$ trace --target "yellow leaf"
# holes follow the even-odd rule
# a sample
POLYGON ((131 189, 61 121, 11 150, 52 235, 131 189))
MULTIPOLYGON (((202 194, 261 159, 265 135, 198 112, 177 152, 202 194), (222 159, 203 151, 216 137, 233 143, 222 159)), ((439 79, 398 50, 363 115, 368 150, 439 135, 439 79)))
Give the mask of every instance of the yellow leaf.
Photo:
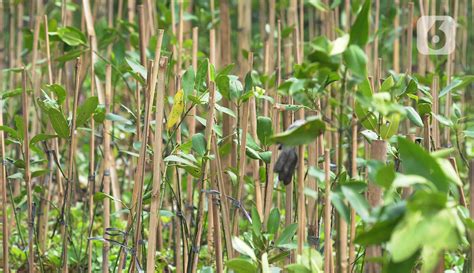
POLYGON ((167 130, 171 129, 174 125, 178 123, 184 110, 184 101, 183 99, 184 93, 182 89, 175 94, 174 98, 174 102, 167 122, 167 130))

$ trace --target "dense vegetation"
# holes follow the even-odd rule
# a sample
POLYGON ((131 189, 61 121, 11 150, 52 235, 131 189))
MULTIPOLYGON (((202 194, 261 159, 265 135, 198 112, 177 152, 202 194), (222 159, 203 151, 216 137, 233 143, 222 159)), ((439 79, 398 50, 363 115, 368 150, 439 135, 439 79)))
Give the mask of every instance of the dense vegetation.
MULTIPOLYGON (((0 147, 1 267, 4 272, 284 272, 472 272, 474 215, 474 132, 473 59, 473 1, 287 0, 98 1, 85 0, 27 1, 0 1, 0 99, 0 147), (423 55, 418 51, 416 39, 421 37, 417 19, 424 15, 451 15, 457 22, 454 52, 444 55, 423 55)), ((450 34, 434 27, 426 32, 446 43, 450 34)))

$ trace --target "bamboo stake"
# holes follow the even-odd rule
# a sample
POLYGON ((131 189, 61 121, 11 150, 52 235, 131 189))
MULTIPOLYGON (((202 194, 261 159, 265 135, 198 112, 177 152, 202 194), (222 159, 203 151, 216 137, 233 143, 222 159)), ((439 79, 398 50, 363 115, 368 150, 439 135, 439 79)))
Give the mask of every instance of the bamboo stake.
POLYGON ((162 121, 164 116, 165 86, 165 78, 167 63, 167 57, 162 57, 159 63, 158 77, 158 81, 156 105, 155 121, 156 121, 153 162, 153 177, 152 198, 150 210, 151 214, 150 213, 149 231, 147 259, 147 272, 154 272, 155 268, 156 243, 157 235, 157 230, 159 218, 160 188, 162 178, 161 173, 162 139, 163 129, 162 121))
POLYGON ((214 233, 215 248, 216 260, 216 272, 220 273, 224 272, 223 268, 222 251, 223 253, 221 237, 221 232, 220 219, 218 214, 219 210, 218 203, 219 202, 216 196, 214 194, 213 197, 213 202, 214 210, 213 208, 214 228, 215 232, 214 233))
MULTIPOLYGON (((260 219, 264 219, 263 210, 263 203, 261 190, 260 175, 259 168, 260 170, 260 165, 258 160, 252 160, 252 166, 253 176, 252 176, 255 183, 254 185, 255 189, 255 198, 256 206, 260 219)), ((255 98, 253 95, 249 100, 249 107, 250 121, 251 135, 254 140, 258 142, 257 129, 257 111, 255 98)))
MULTIPOLYGON (((42 215, 45 220, 40 223, 39 226, 40 231, 39 233, 39 237, 45 237, 45 241, 47 242, 48 226, 47 221, 48 217, 52 191, 54 186, 53 181, 54 157, 60 162, 59 147, 59 142, 57 138, 54 138, 50 144, 53 148, 53 150, 50 150, 48 154, 48 165, 49 171, 48 186, 44 189, 48 191, 45 193, 47 205, 42 210, 42 215)), ((48 72, 48 84, 53 84, 53 76, 51 59, 49 38, 48 31, 48 20, 46 15, 43 17, 44 21, 45 37, 46 57, 48 72)), ((56 171, 56 179, 55 181, 58 186, 60 195, 63 193, 62 184, 62 175, 61 171, 57 166, 56 171)), ((47 130, 52 131, 51 126, 47 130)), ((54 93, 50 95, 54 98, 54 93)))
POLYGON ((330 195, 331 191, 330 170, 330 154, 329 149, 326 149, 324 153, 324 161, 325 183, 325 187, 324 210, 324 232, 325 236, 324 245, 324 272, 331 272, 331 264, 332 254, 331 247, 332 243, 331 236, 331 206, 330 195))
POLYGON ((24 178, 27 192, 28 220, 27 226, 28 226, 28 272, 35 272, 34 253, 34 243, 33 239, 34 235, 34 224, 32 190, 31 182, 30 163, 29 133, 29 106, 27 90, 27 78, 26 71, 27 70, 23 69, 22 78, 22 85, 23 89, 22 96, 22 109, 24 128, 23 134, 24 138, 23 147, 23 154, 25 165, 25 174, 24 178))
MULTIPOLYGON (((111 120, 104 120, 103 135, 104 164, 103 177, 103 191, 105 195, 110 195, 110 187, 111 181, 110 170, 111 164, 109 159, 111 151, 110 149, 111 139, 111 120)), ((112 73, 111 66, 107 64, 106 69, 106 75, 105 98, 105 108, 106 114, 110 114, 110 109, 112 97, 112 73)), ((110 226, 110 199, 106 197, 103 201, 103 206, 104 210, 103 215, 103 224, 104 234, 106 234, 107 230, 110 226)), ((105 273, 109 271, 109 255, 110 245, 108 241, 103 241, 102 258, 102 272, 105 273)))
MULTIPOLYGON (((351 154, 351 176, 354 178, 358 177, 357 168, 357 157, 358 143, 357 134, 358 130, 357 121, 357 117, 353 115, 352 135, 351 154)), ((349 272, 352 272, 351 267, 353 267, 355 263, 355 247, 356 223, 355 219, 356 215, 355 210, 351 207, 351 215, 350 232, 349 255, 349 269, 348 267, 349 272)))
MULTIPOLYGON (((272 205, 272 201, 274 185, 274 174, 273 170, 277 157, 278 149, 276 145, 272 145, 270 149, 272 153, 271 160, 270 164, 268 169, 271 170, 268 175, 268 178, 265 191, 265 203, 264 224, 266 224, 269 216, 272 205)), ((278 31, 277 48, 276 77, 276 81, 275 86, 279 86, 281 82, 281 27, 281 23, 282 22, 278 21, 278 31)), ((273 125, 277 134, 280 130, 280 114, 278 109, 275 106, 272 111, 272 115, 273 125)), ((279 94, 275 94, 275 105, 280 102, 279 94)))
POLYGON ((395 0, 394 3, 396 12, 394 20, 394 24, 395 36, 393 47, 393 68, 396 73, 400 73, 400 40, 399 33, 400 23, 399 8, 400 4, 400 0, 395 0))
MULTIPOLYGON (((433 76, 431 92, 433 104, 432 105, 432 110, 435 115, 439 114, 439 99, 438 94, 439 82, 439 78, 437 75, 433 76)), ((432 121, 432 133, 434 145, 434 150, 435 150, 441 147, 440 136, 439 125, 439 121, 438 123, 437 119, 433 118, 432 121)))
MULTIPOLYGON (((40 253, 44 253, 46 248, 47 235, 45 232, 45 227, 47 224, 48 218, 44 217, 48 215, 44 213, 49 205, 48 202, 49 201, 48 196, 49 192, 47 189, 49 182, 47 177, 42 183, 42 185, 45 190, 45 198, 41 198, 39 207, 38 228, 38 245, 40 253)), ((40 85, 40 77, 38 77, 38 73, 36 71, 36 67, 38 55, 38 44, 41 20, 41 16, 35 16, 35 22, 33 44, 32 65, 31 69, 33 89, 33 93, 35 97, 39 97, 40 85)), ((34 135, 38 134, 40 128, 36 127, 38 124, 38 122, 32 122, 32 131, 34 135)), ((38 114, 38 120, 42 120, 39 112, 38 114)))
MULTIPOLYGON (((186 212, 187 218, 188 230, 192 229, 191 228, 191 224, 193 212, 193 178, 190 174, 187 177, 187 202, 186 206, 187 210, 186 212)), ((198 28, 194 27, 192 30, 192 39, 193 43, 192 50, 192 66, 194 71, 197 71, 198 59, 197 61, 198 47, 198 28)), ((188 126, 189 136, 192 137, 195 133, 195 128, 196 124, 195 121, 196 111, 196 107, 192 107, 190 113, 188 117, 188 126)), ((193 94, 195 93, 193 89, 193 94)), ((187 263, 184 264, 187 265, 187 263)))
MULTIPOLYGON (((191 264, 188 268, 188 272, 191 268, 191 273, 195 273, 197 270, 199 256, 198 256, 201 243, 203 224, 205 194, 204 192, 205 188, 206 172, 208 165, 208 159, 203 163, 202 170, 202 174, 201 178, 199 182, 199 200, 197 221, 197 225, 194 239, 192 248, 189 256, 191 264)), ((211 138, 212 130, 214 123, 215 92, 215 87, 214 82, 209 82, 209 104, 208 115, 206 121, 205 138, 207 142, 207 153, 208 155, 211 147, 211 138)))
MULTIPOLYGON (((382 140, 374 140, 371 144, 371 159, 380 161, 385 164, 387 157, 387 145, 386 141, 382 140)), ((381 188, 376 185, 372 180, 368 185, 367 198, 371 207, 375 207, 379 205, 382 201, 382 193, 381 188)), ((366 248, 366 260, 382 256, 381 255, 381 246, 370 246, 366 248)), ((365 272, 370 273, 376 273, 381 271, 381 267, 378 263, 370 261, 365 262, 365 272)))
MULTIPOLYGON (((463 207, 467 208, 467 204, 463 187, 462 185, 457 185, 457 187, 459 194, 459 202, 463 207)), ((453 156, 449 157, 449 160, 456 174, 459 174, 455 157, 451 157, 453 156)))
POLYGON ((406 73, 408 74, 412 74, 412 51, 413 31, 413 23, 412 25, 414 14, 414 3, 409 1, 408 6, 409 13, 408 18, 407 41, 407 62, 406 73))
POLYGON ((218 152, 218 148, 215 133, 212 136, 212 143, 213 153, 216 157, 217 179, 217 183, 218 189, 221 194, 220 203, 221 212, 223 220, 223 224, 225 240, 226 248, 227 252, 228 260, 232 259, 233 255, 233 252, 231 236, 231 222, 229 218, 229 214, 230 210, 229 207, 229 203, 227 199, 227 194, 225 191, 226 189, 224 185, 224 180, 221 160, 220 156, 218 152))
POLYGON ((427 114, 425 114, 422 119, 424 127, 423 128, 423 145, 425 149, 429 152, 431 151, 431 139, 430 120, 430 116, 427 114))
MULTIPOLYGON (((7 211, 8 200, 7 197, 7 188, 6 165, 5 167, 6 160, 4 136, 4 132, 0 130, 0 155, 2 160, 0 170, 0 178, 2 201, 1 199, 2 215, 2 237, 3 255, 2 259, 3 267, 2 266, 4 273, 10 273, 9 262, 9 227, 7 211)), ((2 99, 0 102, 0 126, 4 126, 3 119, 3 110, 4 104, 2 99)))
MULTIPOLYGON (((246 165, 246 148, 248 128, 249 114, 250 110, 250 106, 248 102, 244 102, 242 106, 243 106, 241 120, 241 124, 242 132, 240 136, 239 153, 240 156, 238 164, 238 181, 236 199, 240 202, 242 195, 246 165)), ((239 214, 239 210, 237 207, 234 211, 233 224, 233 235, 236 236, 238 235, 239 214)), ((249 52, 248 59, 247 63, 249 64, 249 71, 253 70, 253 52, 249 52)))
MULTIPOLYGON (((89 237, 93 236, 92 235, 92 227, 94 216, 94 199, 93 199, 95 191, 95 177, 96 173, 95 166, 95 123, 94 118, 90 118, 90 128, 91 130, 89 142, 89 175, 88 179, 89 185, 89 196, 88 200, 89 204, 89 219, 90 223, 89 230, 89 237)), ((90 74, 91 82, 91 86, 90 88, 91 92, 91 96, 95 96, 95 69, 93 63, 93 57, 94 53, 91 46, 90 53, 91 63, 90 74)), ((92 273, 92 240, 88 240, 88 273, 92 273)), ((89 35, 89 44, 92 45, 94 42, 95 36, 89 35)))
MULTIPOLYGON (((7 212, 8 207, 7 190, 7 184, 5 159, 6 157, 5 153, 5 149, 4 132, 0 130, 0 154, 1 158, 0 175, 0 190, 1 198, 0 202, 2 213, 1 212, 2 218, 2 266, 3 272, 8 273, 10 272, 9 263, 9 224, 7 212)), ((5 69, 4 59, 5 61, 3 52, 5 51, 4 44, 5 40, 3 36, 0 40, 0 69, 5 69)), ((3 117, 3 112, 4 104, 3 100, 0 100, 0 126, 4 126, 3 117)), ((4 15, 4 6, 3 1, 0 5, 0 14, 4 15)), ((3 20, 0 20, 0 28, 3 32, 4 29, 3 20)), ((3 75, 0 73, 0 82, 2 82, 2 87, 4 82, 3 75)))
POLYGON ((379 58, 379 36, 378 38, 380 11, 380 0, 376 0, 375 3, 375 17, 374 30, 374 34, 373 49, 374 51, 372 60, 376 60, 373 64, 373 71, 377 71, 379 69, 378 67, 378 63, 376 62, 379 58))
POLYGON ((81 59, 77 58, 76 62, 75 77, 75 85, 72 115, 70 133, 70 141, 68 159, 68 170, 64 200, 61 213, 62 219, 61 234, 63 234, 62 257, 63 264, 62 269, 63 273, 68 273, 68 257, 69 235, 69 231, 68 227, 70 226, 69 216, 71 204, 72 202, 71 197, 72 191, 74 184, 74 167, 76 147, 76 114, 77 108, 80 89, 80 77, 79 73, 81 66, 81 59))
MULTIPOLYGON (((468 175, 469 181, 469 189, 470 199, 469 210, 469 214, 471 218, 474 218, 474 160, 473 158, 470 162, 469 171, 469 177, 468 175)), ((471 230, 469 233, 470 241, 470 253, 471 265, 474 255, 474 244, 472 243, 474 240, 474 231, 471 230)))
MULTIPOLYGON (((146 147, 148 139, 148 135, 143 135, 143 141, 140 153, 144 156, 139 157, 137 169, 135 175, 135 182, 132 195, 132 204, 131 211, 128 217, 127 224, 127 229, 128 231, 133 223, 136 211, 140 211, 141 207, 137 209, 136 205, 138 201, 139 204, 137 206, 140 207, 142 201, 139 197, 143 188, 143 181, 144 163, 146 151, 146 147)), ((145 122, 149 122, 149 120, 151 117, 151 106, 154 100, 155 91, 155 87, 157 82, 158 71, 160 62, 161 50, 164 30, 158 30, 158 37, 155 50, 155 66, 153 66, 153 70, 149 76, 149 83, 150 89, 149 94, 146 101, 148 106, 146 109, 145 122)), ((119 255, 120 259, 118 272, 120 273, 122 269, 125 262, 124 254, 121 248, 119 255)), ((148 133, 149 129, 148 127, 148 123, 146 123, 144 127, 144 133, 148 133)), ((161 231, 159 229, 157 237, 160 238, 161 231)), ((140 236, 138 231, 135 237, 140 236)), ((140 221, 140 217, 138 217, 138 221, 140 221)), ((134 263, 131 264, 134 266, 134 263)))
MULTIPOLYGON (((447 80, 446 83, 448 86, 451 82, 451 80, 454 70, 454 63, 456 54, 456 50, 455 50, 450 54, 448 56, 447 65, 446 69, 447 71, 446 76, 447 80)), ((449 119, 451 116, 452 97, 450 92, 448 92, 445 99, 445 116, 449 119)), ((451 146, 451 142, 450 127, 445 126, 447 127, 444 128, 444 133, 445 143, 448 147, 451 146)), ((458 13, 458 0, 455 0, 453 6, 454 12, 453 16, 455 21, 456 19, 457 21, 458 13)))

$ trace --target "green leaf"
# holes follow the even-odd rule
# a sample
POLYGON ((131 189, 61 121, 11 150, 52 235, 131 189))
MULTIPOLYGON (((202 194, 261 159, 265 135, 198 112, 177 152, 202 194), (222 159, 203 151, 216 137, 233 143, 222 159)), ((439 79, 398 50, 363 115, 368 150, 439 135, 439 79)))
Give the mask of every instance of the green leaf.
POLYGON ((279 228, 280 218, 280 213, 278 209, 279 208, 273 208, 270 213, 267 224, 267 229, 268 233, 273 234, 277 234, 279 228))
POLYGON ((300 273, 312 273, 312 271, 310 270, 305 266, 301 264, 289 264, 291 265, 287 265, 286 268, 289 272, 300 273))
POLYGON ((247 260, 242 258, 236 258, 229 260, 226 262, 226 266, 230 269, 231 269, 236 273, 255 273, 257 272, 257 268, 254 264, 247 260))
POLYGON ((399 150, 400 156, 403 168, 405 174, 412 174, 421 176, 434 183, 438 190, 443 192, 447 192, 449 188, 448 185, 450 180, 446 177, 438 162, 431 155, 418 145, 404 138, 400 137, 398 138, 399 150))
POLYGON ((349 44, 349 40, 350 38, 348 34, 346 34, 342 36, 331 42, 331 50, 329 55, 331 56, 343 53, 345 51, 349 44))
POLYGON ((460 89, 465 87, 474 81, 474 75, 469 75, 467 76, 462 76, 464 77, 454 79, 451 83, 440 91, 439 98, 441 98, 443 97, 450 92, 453 91, 460 89))
POLYGON ((84 103, 79 106, 77 110, 76 119, 76 127, 82 126, 83 124, 87 122, 87 121, 95 111, 98 105, 98 97, 94 96, 90 97, 88 97, 84 102, 84 103))
POLYGON ((360 11, 357 16, 350 30, 350 44, 359 45, 357 46, 364 47, 369 39, 369 18, 371 6, 371 0, 366 0, 360 11))
POLYGON ((368 220, 370 215, 369 212, 369 205, 366 199, 359 193, 350 187, 346 186, 342 186, 341 188, 342 192, 350 204, 353 209, 359 214, 364 221, 368 220))
POLYGON ((295 234, 297 230, 298 225, 295 223, 288 225, 283 231, 279 237, 280 238, 276 239, 275 244, 276 246, 280 246, 285 244, 289 242, 295 234))
POLYGON ((189 95, 193 94, 194 89, 195 75, 194 71, 192 66, 190 67, 189 67, 183 75, 182 80, 182 86, 184 93, 186 99, 189 95))
POLYGON ((383 140, 387 140, 389 139, 398 132, 398 128, 400 123, 400 114, 396 113, 394 113, 388 117, 384 118, 382 126, 381 125, 380 130, 379 134, 380 136, 383 140))
POLYGON ((257 135, 261 144, 263 145, 267 145, 269 143, 270 139, 273 134, 272 121, 269 117, 259 116, 257 119, 257 135))
POLYGON ((23 117, 18 115, 15 115, 14 118, 17 134, 18 138, 21 140, 25 139, 24 138, 24 126, 23 117))
POLYGON ((3 125, 1 126, 0 127, 0 131, 2 131, 6 132, 9 136, 13 138, 18 139, 18 134, 16 130, 7 126, 3 125))
POLYGON ((410 106, 405 106, 405 110, 407 111, 407 116, 410 121, 414 124, 419 127, 423 127, 423 122, 421 118, 414 108, 410 106))
POLYGON ((23 90, 22 88, 17 88, 15 89, 3 91, 4 92, 0 93, 0 97, 1 99, 5 99, 11 97, 18 96, 22 94, 23 90))
POLYGON ((57 33, 61 40, 67 44, 71 46, 86 45, 86 38, 85 34, 75 27, 68 26, 66 27, 62 27, 58 28, 57 33))
POLYGON ((204 135, 202 133, 198 133, 192 136, 192 148, 198 155, 203 156, 205 155, 206 151, 206 143, 204 135))
POLYGON ((53 93, 56 97, 58 104, 60 105, 65 101, 66 95, 66 90, 61 85, 57 84, 52 84, 50 85, 46 85, 45 88, 49 91, 53 93))
POLYGON ((48 111, 48 115, 52 126, 55 131, 59 137, 64 138, 68 138, 70 134, 70 130, 66 119, 62 112, 57 109, 53 108, 52 108, 48 111))
POLYGON ((252 206, 251 216, 252 222, 252 228, 254 233, 258 235, 261 235, 262 227, 262 223, 258 212, 255 206, 252 206))
POLYGON ((44 141, 58 137, 56 136, 58 135, 43 134, 41 133, 31 138, 30 142, 30 146, 34 145, 39 142, 44 141))
POLYGON ((343 196, 342 197, 340 193, 335 193, 333 192, 330 196, 331 202, 339 213, 346 223, 349 223, 350 221, 350 212, 349 207, 345 204, 343 196))
POLYGON ((271 136, 272 142, 280 143, 285 145, 292 146, 302 145, 310 143, 316 138, 322 134, 325 130, 325 123, 319 118, 315 116, 311 116, 313 117, 308 117, 304 124, 294 129, 275 135, 271 136))
POLYGON ((384 243, 390 240, 390 237, 398 222, 400 218, 377 222, 371 227, 368 230, 358 234, 355 241, 356 244, 360 244, 364 246, 380 244, 384 243))
POLYGON ((345 62, 347 66, 354 76, 355 76, 360 79, 362 79, 366 78, 367 74, 367 58, 364 51, 358 46, 356 45, 350 45, 348 49, 344 52, 343 57, 345 62))
POLYGON ((395 84, 394 80, 392 76, 389 76, 389 77, 385 79, 381 86, 380 91, 383 92, 389 91, 395 84))
POLYGON ((87 50, 79 48, 78 48, 66 52, 66 53, 56 58, 55 60, 61 63, 67 62, 68 61, 73 60, 80 56, 87 50))
POLYGON ((206 57, 206 59, 201 60, 198 65, 198 68, 196 73, 195 82, 195 88, 199 91, 201 92, 206 81, 207 74, 208 74, 209 61, 206 57))
POLYGON ((125 58, 126 61, 128 65, 129 65, 133 72, 139 75, 144 79, 146 80, 147 78, 147 71, 145 67, 138 63, 133 60, 129 59, 130 58, 125 58))
POLYGON ((238 237, 234 237, 236 236, 232 237, 232 245, 235 250, 240 253, 249 257, 254 261, 257 261, 257 259, 254 252, 251 247, 238 237))
POLYGON ((236 116, 234 112, 230 109, 222 106, 218 104, 215 104, 215 106, 216 110, 217 110, 222 113, 224 113, 234 118, 236 118, 236 116))

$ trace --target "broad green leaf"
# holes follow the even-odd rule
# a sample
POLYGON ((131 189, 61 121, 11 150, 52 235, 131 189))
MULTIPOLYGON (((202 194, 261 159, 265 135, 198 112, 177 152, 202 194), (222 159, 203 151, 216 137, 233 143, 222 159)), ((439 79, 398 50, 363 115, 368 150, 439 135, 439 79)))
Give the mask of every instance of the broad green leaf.
POLYGON ((225 107, 218 104, 215 104, 215 106, 216 110, 220 112, 228 115, 234 118, 236 118, 236 116, 234 112, 230 109, 225 107))
POLYGON ((324 12, 328 9, 327 5, 320 0, 308 0, 308 3, 312 5, 312 6, 320 11, 324 12))
POLYGON ((252 263, 248 260, 240 258, 236 258, 229 260, 226 262, 226 266, 230 269, 234 271, 236 273, 257 273, 257 267, 252 263))
POLYGON ((289 242, 295 234, 297 230, 298 225, 295 223, 288 225, 282 232, 278 239, 276 239, 275 244, 276 246, 280 246, 289 242))
POLYGON ((63 86, 62 86, 58 84, 53 84, 49 85, 46 85, 45 88, 49 91, 53 93, 56 97, 58 104, 61 105, 65 101, 66 95, 66 91, 63 86))
POLYGON ((234 249, 238 252, 251 258, 253 261, 257 261, 257 259, 254 252, 250 246, 241 239, 238 237, 234 237, 236 236, 232 237, 232 245, 234 249))
POLYGON ((310 270, 305 266, 301 264, 291 264, 287 266, 286 265, 286 269, 290 272, 299 273, 312 273, 312 271, 310 270))
POLYGON ((6 132, 9 136, 13 138, 18 139, 18 134, 16 130, 5 125, 1 125, 3 126, 0 126, 0 131, 2 131, 6 132))
POLYGON ((360 79, 362 79, 366 78, 367 74, 367 58, 364 51, 358 46, 356 45, 350 45, 346 50, 343 55, 345 63, 354 76, 355 76, 360 79))
POLYGON ((383 92, 389 91, 395 84, 394 80, 392 76, 389 76, 389 77, 385 79, 381 86, 380 91, 383 92))
POLYGON ((364 48, 369 39, 369 21, 371 6, 371 0, 366 0, 360 11, 357 16, 350 30, 350 44, 354 44, 364 48))
POLYGON ((204 59, 199 62, 196 74, 195 81, 195 87, 199 92, 203 91, 203 88, 206 81, 207 74, 208 74, 209 61, 206 57, 206 59, 204 59))
POLYGON ((389 139, 398 132, 398 128, 400 123, 400 114, 396 113, 394 113, 388 117, 384 118, 382 126, 381 125, 380 130, 379 134, 380 136, 383 140, 387 140, 389 139))
POLYGON ((23 90, 22 88, 15 88, 17 89, 7 90, 0 93, 0 97, 1 99, 5 99, 11 97, 18 96, 22 94, 23 90))
POLYGON ((434 183, 438 190, 443 192, 447 192, 449 188, 448 186, 449 180, 445 175, 439 164, 436 159, 431 156, 431 155, 418 145, 404 138, 400 137, 398 138, 399 150, 400 156, 403 168, 405 174, 410 174, 417 175, 421 176, 434 183))
POLYGON ((406 109, 408 119, 414 124, 419 127, 423 127, 423 122, 421 118, 414 108, 410 106, 405 106, 405 111, 406 109))
POLYGON ((340 54, 344 52, 348 46, 350 37, 348 34, 344 34, 344 35, 331 42, 331 47, 330 56, 340 54))
POLYGON ((77 58, 83 54, 86 50, 84 49, 78 48, 66 52, 60 56, 55 59, 57 61, 61 63, 67 62, 68 61, 73 60, 77 58))
POLYGON ((71 46, 86 45, 86 38, 85 34, 75 27, 68 26, 66 27, 62 27, 58 28, 57 33, 61 40, 67 44, 71 46))
POLYGON ((206 141, 204 136, 202 133, 198 133, 192 136, 192 148, 198 155, 203 156, 205 155, 206 151, 206 141))
POLYGON ((89 97, 78 107, 76 117, 76 127, 83 126, 95 111, 98 105, 98 98, 95 96, 91 96, 93 97, 89 97))
POLYGON ((53 108, 51 108, 48 113, 49 118, 52 126, 55 131, 59 137, 64 138, 68 138, 70 134, 70 130, 66 119, 62 112, 57 109, 53 108))
POLYGON ((272 120, 268 117, 260 116, 257 119, 257 135, 261 144, 265 145, 269 144, 270 140, 270 139, 273 134, 272 120))
POLYGON ((453 91, 460 89, 465 87, 474 81, 474 75, 468 75, 466 76, 462 76, 464 77, 454 79, 451 83, 440 91, 439 98, 441 98, 443 97, 450 92, 453 91))
POLYGON ((185 98, 187 98, 189 94, 190 95, 193 94, 194 90, 195 74, 193 68, 191 67, 193 66, 189 67, 183 75, 182 80, 182 86, 184 93, 185 98))
POLYGON ((333 192, 330 196, 331 202, 334 206, 338 212, 339 214, 346 223, 349 223, 350 221, 350 212, 349 208, 345 203, 342 194, 335 193, 333 192))
POLYGON ((358 234, 357 234, 356 238, 355 243, 360 244, 364 246, 380 244, 384 243, 390 240, 390 237, 398 222, 400 218, 396 218, 390 220, 377 222, 371 227, 367 230, 358 234))
POLYGON ((23 117, 19 115, 15 115, 14 117, 15 125, 17 133, 19 139, 22 140, 24 139, 24 126, 23 117))
POLYGON ((126 61, 128 65, 129 65, 133 72, 139 75, 144 79, 147 79, 147 71, 145 67, 131 59, 127 58, 125 58, 126 61))
POLYGON ((280 220, 280 213, 278 209, 279 208, 273 208, 271 211, 268 219, 267 228, 268 233, 273 234, 277 234, 279 228, 280 220))
POLYGON ((43 134, 41 133, 31 138, 30 142, 30 146, 34 145, 39 142, 44 141, 58 137, 56 136, 58 135, 43 134))
POLYGON ((364 221, 368 220, 370 215, 369 212, 369 205, 366 199, 359 193, 350 187, 346 186, 342 186, 341 188, 342 192, 350 204, 353 209, 359 214, 364 221))
POLYGON ((400 137, 399 136, 398 141, 399 148, 398 149, 402 162, 403 167, 403 171, 407 174, 412 174, 421 176, 434 183, 436 187, 439 190, 443 192, 447 192, 449 188, 449 183, 450 179, 446 176, 438 162, 427 152, 422 148, 416 144, 404 138, 400 137))
POLYGON ((319 118, 315 116, 307 118, 304 124, 294 129, 272 136, 272 142, 280 143, 286 145, 291 146, 304 145, 310 143, 319 136, 325 131, 325 123, 319 118))

